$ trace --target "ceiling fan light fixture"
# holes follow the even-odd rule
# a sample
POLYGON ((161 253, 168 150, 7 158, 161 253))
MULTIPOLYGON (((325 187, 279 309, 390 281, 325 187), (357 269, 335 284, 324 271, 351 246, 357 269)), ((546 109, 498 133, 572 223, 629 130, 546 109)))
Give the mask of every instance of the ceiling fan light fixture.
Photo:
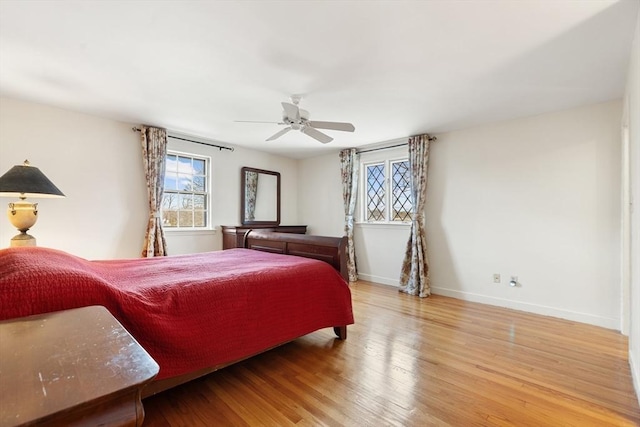
POLYGON ((308 111, 297 107, 301 97, 300 95, 292 95, 291 98, 292 103, 286 102, 281 103, 283 108, 282 117, 282 122, 278 125, 287 125, 288 127, 278 132, 267 139, 267 141, 272 141, 282 136, 292 130, 298 130, 324 144, 334 139, 316 129, 325 129, 350 132, 353 132, 356 128, 350 123, 321 121, 310 121, 310 115, 308 111))

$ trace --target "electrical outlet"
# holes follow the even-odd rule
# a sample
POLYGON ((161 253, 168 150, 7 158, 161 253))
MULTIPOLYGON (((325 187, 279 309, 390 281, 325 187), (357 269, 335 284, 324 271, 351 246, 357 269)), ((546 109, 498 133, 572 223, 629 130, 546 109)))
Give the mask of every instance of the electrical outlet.
POLYGON ((496 273, 494 274, 493 275, 493 282, 496 283, 501 283, 501 279, 500 274, 496 273))

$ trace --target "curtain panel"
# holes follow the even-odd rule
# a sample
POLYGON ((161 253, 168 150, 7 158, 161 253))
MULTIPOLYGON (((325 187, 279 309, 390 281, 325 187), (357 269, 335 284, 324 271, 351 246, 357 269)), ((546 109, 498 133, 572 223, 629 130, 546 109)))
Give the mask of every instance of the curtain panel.
POLYGON ((141 126, 141 141, 143 157, 143 164, 147 183, 148 195, 149 216, 143 249, 142 252, 142 257, 146 257, 163 256, 167 255, 166 241, 162 225, 161 210, 161 206, 163 197, 167 147, 167 133, 165 129, 157 128, 153 127, 141 126))
POLYGON ((257 196, 258 180, 259 176, 257 172, 245 171, 245 207, 246 211, 244 214, 246 219, 251 221, 255 221, 255 212, 257 196))
POLYGON ((412 218, 410 237, 408 241, 401 272, 399 291, 427 298, 430 294, 429 269, 424 212, 426 201, 428 163, 430 142, 430 135, 420 135, 409 138, 408 144, 411 193, 411 200, 414 211, 412 218))
POLYGON ((345 225, 344 229, 347 237, 347 270, 350 283, 358 280, 355 255, 354 238, 354 214, 357 197, 357 193, 359 170, 359 156, 355 149, 346 149, 341 151, 339 155, 340 159, 341 172, 343 195, 345 215, 345 225))

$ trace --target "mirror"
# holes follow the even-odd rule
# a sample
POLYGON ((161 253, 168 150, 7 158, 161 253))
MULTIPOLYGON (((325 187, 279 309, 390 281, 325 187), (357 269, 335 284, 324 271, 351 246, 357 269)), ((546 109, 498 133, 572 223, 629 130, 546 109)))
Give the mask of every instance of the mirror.
POLYGON ((279 225, 280 221, 280 173, 278 172, 264 170, 247 167, 241 168, 241 219, 242 225, 279 225))

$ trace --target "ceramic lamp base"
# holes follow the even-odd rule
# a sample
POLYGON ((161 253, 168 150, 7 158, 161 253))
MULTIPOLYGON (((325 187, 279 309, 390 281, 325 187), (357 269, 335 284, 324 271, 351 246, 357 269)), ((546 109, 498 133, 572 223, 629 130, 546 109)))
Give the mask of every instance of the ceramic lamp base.
POLYGON ((36 246, 36 238, 30 235, 25 232, 21 232, 12 238, 10 244, 11 247, 35 246, 36 246))

